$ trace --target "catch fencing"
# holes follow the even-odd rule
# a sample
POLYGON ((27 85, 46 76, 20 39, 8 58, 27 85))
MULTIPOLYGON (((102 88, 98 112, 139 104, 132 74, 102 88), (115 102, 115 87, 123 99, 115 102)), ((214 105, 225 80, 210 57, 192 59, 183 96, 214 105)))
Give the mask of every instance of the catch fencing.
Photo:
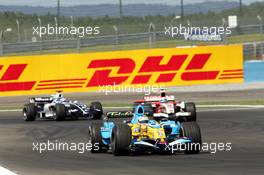
MULTIPOLYGON (((205 45, 228 44, 232 44, 227 41, 217 42, 209 42, 189 41, 185 41, 183 37, 178 36, 174 38, 169 37, 171 36, 166 35, 164 31, 154 32, 156 31, 148 31, 150 32, 131 34, 118 34, 114 35, 100 36, 85 38, 76 38, 56 40, 42 40, 34 42, 7 43, 0 43, 0 56, 11 55, 19 55, 23 54, 30 55, 46 53, 66 52, 77 53, 83 50, 87 52, 99 51, 103 51, 135 49, 153 48, 166 47, 174 47, 192 45, 205 45), (169 45, 167 45, 163 42, 169 42, 169 45)), ((264 59, 264 41, 262 42, 253 42, 243 43, 243 50, 245 59, 264 59)), ((244 26, 244 32, 248 32, 247 31, 244 26)), ((256 29, 257 30, 254 26, 250 26, 256 29)))

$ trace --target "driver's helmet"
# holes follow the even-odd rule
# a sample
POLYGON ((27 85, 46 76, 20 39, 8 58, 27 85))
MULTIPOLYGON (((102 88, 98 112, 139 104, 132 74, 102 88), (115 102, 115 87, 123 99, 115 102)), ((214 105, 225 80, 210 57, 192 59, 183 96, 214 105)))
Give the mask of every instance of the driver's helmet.
POLYGON ((138 121, 140 124, 147 124, 149 120, 150 119, 146 116, 143 116, 139 118, 138 121))
POLYGON ((162 97, 160 100, 161 103, 164 103, 168 102, 167 98, 166 97, 162 97))
POLYGON ((60 93, 56 94, 58 95, 58 98, 63 98, 63 95, 60 93))
POLYGON ((62 102, 66 101, 66 100, 63 95, 64 94, 58 93, 54 94, 56 95, 52 95, 53 100, 56 102, 62 102))
POLYGON ((55 93, 57 94, 53 95, 53 98, 59 98, 57 99, 61 98, 64 98, 63 94, 59 93, 55 93))
POLYGON ((161 97, 166 97, 166 94, 165 89, 161 88, 163 89, 160 89, 161 97))

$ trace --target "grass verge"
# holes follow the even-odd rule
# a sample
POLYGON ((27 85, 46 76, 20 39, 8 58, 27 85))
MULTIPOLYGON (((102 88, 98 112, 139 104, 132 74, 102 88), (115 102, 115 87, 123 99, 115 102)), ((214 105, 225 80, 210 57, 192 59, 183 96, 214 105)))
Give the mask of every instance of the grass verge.
MULTIPOLYGON (((245 35, 239 35, 231 36, 227 37, 225 42, 213 42, 193 41, 189 41, 173 39, 167 40, 157 41, 157 42, 153 44, 153 48, 166 48, 180 46, 201 45, 205 45, 226 44, 234 44, 257 41, 264 41, 264 35, 258 34, 249 34, 245 35)), ((128 44, 121 44, 116 47, 115 43, 107 45, 102 45, 87 47, 81 48, 80 53, 99 52, 109 51, 124 50, 145 49, 149 48, 149 42, 146 40, 145 42, 141 42, 128 44)), ((9 54, 10 56, 15 55, 34 55, 53 54, 70 53, 74 53, 79 52, 77 49, 77 45, 76 44, 76 48, 64 49, 45 50, 41 51, 25 52, 21 53, 9 54)))

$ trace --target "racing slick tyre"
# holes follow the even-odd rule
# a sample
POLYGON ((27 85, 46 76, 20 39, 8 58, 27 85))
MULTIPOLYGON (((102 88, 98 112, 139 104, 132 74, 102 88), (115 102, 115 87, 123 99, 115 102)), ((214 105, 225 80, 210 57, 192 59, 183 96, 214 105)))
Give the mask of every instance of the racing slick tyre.
POLYGON ((25 104, 23 110, 23 119, 26 121, 35 121, 37 113, 37 112, 36 108, 34 104, 28 103, 30 104, 25 104))
POLYGON ((55 113, 54 120, 58 121, 62 121, 65 120, 66 116, 66 109, 65 105, 61 104, 56 104, 55 107, 55 113))
POLYGON ((196 121, 196 108, 195 103, 191 102, 187 103, 185 103, 185 112, 190 112, 191 114, 191 116, 189 116, 186 118, 188 122, 189 121, 196 121))
POLYGON ((129 145, 130 147, 132 137, 132 133, 131 129, 128 125, 124 124, 118 124, 120 125, 115 125, 112 131, 111 138, 111 147, 112 153, 116 156, 128 155, 130 152, 130 150, 129 145))
POLYGON ((185 122, 181 124, 181 128, 180 132, 182 137, 186 137, 192 139, 192 143, 189 143, 185 145, 185 153, 188 154, 198 154, 200 151, 202 145, 202 141, 200 128, 198 124, 195 122, 185 122))
POLYGON ((90 114, 92 117, 92 119, 98 120, 102 118, 103 114, 103 110, 102 105, 100 102, 91 102, 90 107, 90 114))
POLYGON ((89 134, 90 142, 92 145, 92 147, 90 151, 92 153, 98 153, 107 152, 107 151, 106 147, 104 150, 104 145, 102 141, 101 129, 101 125, 99 124, 94 124, 90 126, 89 127, 89 134))

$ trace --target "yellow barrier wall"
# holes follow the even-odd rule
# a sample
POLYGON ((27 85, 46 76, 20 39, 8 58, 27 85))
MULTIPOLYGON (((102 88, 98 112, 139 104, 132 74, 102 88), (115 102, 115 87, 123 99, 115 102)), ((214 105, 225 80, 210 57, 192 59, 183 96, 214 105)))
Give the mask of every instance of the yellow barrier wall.
POLYGON ((189 48, 176 48, 154 49, 108 52, 76 54, 46 55, 27 56, 0 57, 0 96, 12 95, 35 94, 43 94, 52 93, 57 90, 62 90, 65 92, 85 92, 99 89, 99 86, 108 85, 155 85, 176 86, 202 84, 243 83, 243 63, 242 46, 238 45, 232 45, 228 46, 205 46, 189 48))

